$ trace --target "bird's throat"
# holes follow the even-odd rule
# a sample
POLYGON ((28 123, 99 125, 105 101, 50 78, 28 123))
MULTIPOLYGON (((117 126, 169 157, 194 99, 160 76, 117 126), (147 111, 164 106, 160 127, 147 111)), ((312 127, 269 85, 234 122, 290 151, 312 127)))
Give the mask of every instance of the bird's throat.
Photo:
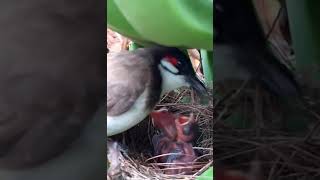
POLYGON ((173 74, 165 69, 160 65, 158 67, 161 74, 162 80, 162 87, 161 96, 165 95, 164 94, 169 92, 175 89, 177 89, 181 87, 188 87, 190 86, 186 81, 184 76, 183 75, 179 75, 173 74))

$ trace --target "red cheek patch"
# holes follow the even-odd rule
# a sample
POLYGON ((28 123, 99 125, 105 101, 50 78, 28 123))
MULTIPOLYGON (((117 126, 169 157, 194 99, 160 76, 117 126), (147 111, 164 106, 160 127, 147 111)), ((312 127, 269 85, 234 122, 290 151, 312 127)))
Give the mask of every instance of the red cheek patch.
POLYGON ((173 65, 176 66, 178 63, 178 61, 175 57, 168 55, 164 57, 166 58, 165 59, 173 65))

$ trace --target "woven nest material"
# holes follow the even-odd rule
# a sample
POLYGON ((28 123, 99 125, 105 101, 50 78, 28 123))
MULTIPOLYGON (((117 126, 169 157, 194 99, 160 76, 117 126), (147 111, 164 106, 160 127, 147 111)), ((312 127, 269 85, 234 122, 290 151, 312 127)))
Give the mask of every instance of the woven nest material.
MULTIPOLYGON (((305 103, 300 104, 294 100, 288 104, 284 104, 278 101, 273 101, 272 96, 262 89, 256 88, 250 88, 248 83, 243 83, 243 85, 226 98, 217 99, 216 101, 220 108, 215 106, 214 111, 219 114, 214 121, 214 126, 215 132, 214 136, 215 158, 214 158, 216 166, 222 165, 223 168, 241 171, 252 179, 263 180, 309 180, 320 179, 320 114, 320 101, 315 101, 310 97, 305 99, 305 103), (235 113, 236 111, 246 115, 242 120, 251 120, 251 122, 246 122, 242 121, 242 127, 237 127, 227 120, 229 115, 235 113), (288 129, 288 127, 297 127, 301 129, 288 129)), ((235 117, 242 118, 239 115, 235 117)))
MULTIPOLYGON (((121 143, 126 150, 121 152, 119 156, 121 173, 123 179, 134 179, 138 180, 147 179, 161 180, 172 179, 185 179, 183 180, 193 179, 202 173, 212 165, 213 161, 213 143, 212 139, 213 131, 213 98, 206 99, 206 105, 201 105, 198 98, 194 95, 193 91, 186 89, 182 89, 168 94, 163 98, 160 104, 155 108, 157 109, 165 107, 171 112, 187 115, 193 113, 197 119, 197 120, 201 134, 197 140, 194 149, 200 152, 200 156, 191 164, 193 170, 191 175, 175 174, 177 175, 168 175, 164 173, 165 167, 169 165, 161 164, 156 162, 157 157, 153 157, 153 149, 151 141, 152 136, 159 132, 152 125, 149 117, 140 123, 139 125, 120 135, 113 137, 113 140, 121 143)), ((182 168, 177 165, 177 169, 182 168)))

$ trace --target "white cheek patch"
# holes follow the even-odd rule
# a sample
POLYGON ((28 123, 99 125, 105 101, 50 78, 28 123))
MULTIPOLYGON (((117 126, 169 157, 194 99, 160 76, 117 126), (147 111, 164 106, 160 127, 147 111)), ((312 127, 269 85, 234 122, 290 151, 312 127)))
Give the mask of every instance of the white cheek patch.
POLYGON ((162 76, 162 91, 161 95, 163 95, 165 93, 178 88, 186 86, 187 88, 189 85, 189 83, 187 83, 184 76, 182 75, 177 75, 170 72, 162 67, 162 65, 158 65, 159 69, 162 76))
POLYGON ((165 67, 173 73, 177 73, 180 71, 169 62, 165 60, 162 60, 161 63, 161 65, 165 67))

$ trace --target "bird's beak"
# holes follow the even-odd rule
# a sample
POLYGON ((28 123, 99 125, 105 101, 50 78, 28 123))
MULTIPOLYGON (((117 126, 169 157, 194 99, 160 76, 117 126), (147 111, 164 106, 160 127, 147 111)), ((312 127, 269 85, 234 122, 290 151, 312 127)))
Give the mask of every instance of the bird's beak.
POLYGON ((192 89, 194 89, 198 95, 206 95, 208 94, 207 90, 205 86, 196 76, 197 75, 190 75, 187 80, 190 85, 192 89))

